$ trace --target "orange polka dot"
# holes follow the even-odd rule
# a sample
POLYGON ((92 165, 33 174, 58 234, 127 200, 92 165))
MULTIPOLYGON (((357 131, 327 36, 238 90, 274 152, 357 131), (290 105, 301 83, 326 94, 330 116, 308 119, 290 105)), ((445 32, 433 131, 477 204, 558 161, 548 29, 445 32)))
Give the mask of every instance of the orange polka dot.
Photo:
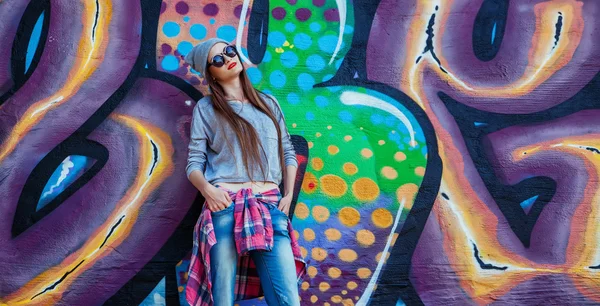
POLYGON ((386 166, 382 168, 381 172, 382 176, 388 179, 392 180, 397 178, 398 177, 398 173, 394 168, 387 166, 386 166))
POLYGON ((341 239, 341 233, 339 230, 332 228, 330 228, 325 231, 325 234, 328 240, 332 241, 336 241, 340 239, 341 239))
POLYGON ((419 176, 424 176, 425 172, 425 168, 423 167, 416 167, 415 170, 415 174, 419 176))
POLYGON ((302 202, 298 202, 295 207, 294 214, 294 216, 298 218, 303 220, 307 218, 309 215, 309 210, 306 204, 302 202))
POLYGON ((342 297, 338 295, 335 295, 331 297, 332 302, 337 303, 341 303, 342 301, 342 297))
POLYGON ((314 174, 310 173, 311 172, 306 172, 304 176, 304 177, 302 185, 302 190, 306 193, 311 194, 315 192, 317 190, 318 186, 318 181, 314 174))
POLYGON ((360 213, 355 209, 351 207, 344 207, 338 212, 338 216, 341 223, 349 227, 355 226, 360 220, 360 213))
POLYGON ((310 286, 308 282, 303 282, 301 286, 302 290, 307 290, 310 286))
POLYGON ((305 229, 304 228, 303 235, 305 240, 311 242, 309 241, 313 241, 315 238, 315 234, 313 230, 309 228, 305 229))
POLYGON ((317 274, 318 273, 316 267, 312 266, 309 266, 307 269, 307 274, 312 278, 314 278, 317 274))
POLYGON ((320 185, 323 192, 327 195, 331 197, 335 197, 337 198, 342 196, 346 193, 348 188, 346 183, 343 179, 338 176, 332 174, 328 174, 320 177, 320 185))
POLYGON ((401 152, 396 152, 394 156, 394 159, 399 162, 406 160, 407 157, 405 153, 401 152))
POLYGON ((325 207, 323 206, 317 205, 312 208, 312 213, 313 217, 317 222, 322 223, 326 221, 329 218, 330 214, 329 210, 325 207))
POLYGON ((352 281, 351 281, 347 283, 347 288, 351 290, 353 290, 357 288, 358 286, 358 284, 356 282, 352 281))
POLYGON ((342 249, 338 252, 338 256, 342 261, 347 262, 352 262, 356 260, 358 256, 356 252, 354 250, 350 249, 342 249))
POLYGON ((327 251, 322 248, 316 247, 312 249, 311 253, 311 257, 317 261, 323 261, 327 256, 327 251))
POLYGON ((372 245, 375 241, 375 237, 373 233, 371 231, 364 229, 357 231, 356 235, 356 239, 360 245, 364 247, 368 247, 372 245))
POLYGON ((374 201, 379 195, 380 190, 378 186, 372 179, 368 178, 360 178, 353 183, 352 188, 354 195, 358 200, 363 201, 374 201))
POLYGON ((335 267, 332 267, 328 269, 328 273, 329 277, 333 278, 334 279, 339 278, 341 275, 341 270, 339 268, 335 267))
POLYGON ((357 271, 357 275, 362 279, 364 279, 370 277, 371 273, 370 269, 366 268, 359 268, 357 271))
POLYGON ((376 208, 371 215, 371 219, 374 225, 378 227, 379 228, 386 228, 392 225, 393 221, 393 217, 391 213, 386 209, 382 208, 376 208))
POLYGON ((316 157, 311 160, 311 165, 313 168, 314 169, 318 171, 322 170, 324 163, 322 159, 317 157, 316 157))
POLYGON ((361 155, 366 158, 371 158, 373 156, 373 152, 369 149, 367 148, 365 148, 361 150, 361 155))
POLYGON ((356 165, 350 162, 346 162, 343 166, 343 171, 348 175, 353 175, 357 173, 358 171, 358 169, 356 165))
POLYGON ((406 183, 398 188, 396 191, 396 195, 398 203, 402 203, 403 200, 404 202, 404 207, 405 209, 409 209, 412 207, 413 203, 418 191, 418 187, 416 184, 412 183, 406 183))
POLYGON ((334 145, 330 145, 329 147, 328 145, 328 153, 332 155, 335 155, 339 153, 339 149, 338 147, 334 145))

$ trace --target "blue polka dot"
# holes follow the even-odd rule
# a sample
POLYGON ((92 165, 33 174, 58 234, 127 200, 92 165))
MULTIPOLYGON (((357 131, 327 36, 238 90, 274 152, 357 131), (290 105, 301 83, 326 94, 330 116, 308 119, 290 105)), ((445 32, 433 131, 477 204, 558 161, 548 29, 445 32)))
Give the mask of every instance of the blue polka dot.
POLYGON ((264 89, 263 92, 268 95, 272 95, 272 94, 271 90, 268 89, 264 89))
POLYGON ((306 119, 310 121, 315 119, 315 117, 313 113, 311 112, 306 112, 306 119))
POLYGON ((313 85, 315 84, 315 80, 314 79, 311 75, 306 73, 303 73, 299 75, 297 81, 298 81, 298 85, 301 89, 306 91, 312 89, 313 85))
POLYGON ((289 103, 295 105, 299 103, 300 103, 300 99, 298 95, 294 93, 290 93, 287 95, 287 99, 289 103))
POLYGON ((215 24, 216 20, 213 18, 212 17, 209 21, 209 23, 212 24, 210 25, 215 24))
POLYGON ((236 29, 232 26, 228 25, 224 25, 224 26, 219 27, 216 32, 217 36, 218 37, 227 41, 233 41, 236 37, 236 33, 237 33, 236 29))
POLYGON ((183 18, 184 22, 189 22, 190 18, 189 16, 186 16, 183 18))
POLYGON ((271 53, 267 50, 266 52, 265 50, 264 58, 263 56, 262 62, 270 62, 272 58, 272 57, 271 53))
POLYGON ((327 87, 327 89, 331 92, 335 92, 341 90, 341 86, 330 86, 332 87, 327 87))
POLYGON ((400 136, 397 132, 395 133, 389 132, 388 137, 390 140, 395 142, 399 144, 400 142, 401 141, 400 136))
POLYGON ((288 22, 285 26, 285 30, 288 32, 292 32, 295 31, 296 27, 297 26, 293 23, 288 22))
POLYGON ((385 122, 386 126, 391 127, 393 127, 397 122, 397 118, 393 116, 388 116, 385 118, 385 122))
POLYGON ((309 69, 314 72, 317 72, 321 70, 325 67, 325 62, 322 57, 313 54, 308 57, 306 61, 306 64, 309 69))
POLYGON ((163 59, 161 63, 162 68, 165 70, 173 71, 178 69, 179 63, 178 58, 173 55, 166 55, 163 59))
POLYGON ((326 35, 318 39, 318 41, 319 49, 324 52, 331 54, 334 52, 337 44, 338 39, 336 36, 330 35, 326 35))
POLYGON ((168 37, 174 37, 178 35, 180 31, 180 28, 178 24, 174 22, 170 21, 171 22, 166 22, 163 26, 163 33, 168 37))
POLYGON ((277 88, 281 88, 285 85, 286 81, 286 77, 284 73, 283 72, 279 70, 276 70, 272 72, 270 76, 270 82, 272 86, 277 88))
POLYGON ((333 76, 332 74, 327 74, 329 75, 325 75, 322 80, 322 82, 325 82, 330 80, 333 76))
POLYGON ((427 153, 427 147, 423 147, 421 150, 421 153, 424 155, 428 154, 427 153))
POLYGON ((190 42, 186 41, 183 41, 179 43, 177 48, 179 52, 180 53, 184 56, 188 54, 191 50, 193 47, 193 46, 190 42))
POLYGON ((198 72, 192 68, 190 66, 190 69, 189 69, 192 74, 200 75, 199 74, 199 72, 198 72))
POLYGON ((279 47, 283 46, 284 42, 285 44, 286 39, 285 35, 283 33, 276 31, 274 32, 270 32, 268 35, 268 43, 270 46, 278 48, 279 47))
POLYGON ((296 66, 298 62, 298 58, 296 54, 290 51, 286 51, 280 56, 280 60, 283 66, 285 66, 287 68, 292 68, 296 66))
POLYGON ((322 96, 318 96, 316 97, 315 98, 315 102, 317 105, 317 106, 322 108, 327 106, 329 101, 328 100, 328 99, 322 96))
POLYGON ((381 115, 377 114, 372 114, 370 119, 373 124, 378 125, 382 123, 383 123, 384 119, 381 115))
POLYGON ((336 61, 335 60, 335 65, 336 69, 340 69, 339 68, 341 65, 343 61, 343 57, 342 59, 340 59, 336 61))
POLYGON ((354 29, 352 26, 348 25, 346 25, 344 29, 344 34, 349 34, 353 33, 354 29))
POLYGON ((310 30, 314 32, 319 32, 321 29, 321 25, 319 23, 315 22, 314 22, 310 24, 310 30))
POLYGON ((346 123, 350 123, 352 121, 353 117, 351 113, 347 111, 340 111, 338 114, 338 116, 342 122, 346 123))
POLYGON ((306 34, 302 33, 298 34, 294 37, 294 46, 302 50, 306 50, 307 49, 311 46, 312 42, 312 38, 306 34))
POLYGON ((251 67, 247 69, 247 73, 250 80, 254 85, 258 84, 261 80, 262 78, 262 74, 260 70, 255 67, 251 67))
POLYGON ((403 124, 398 124, 398 126, 396 128, 398 133, 401 133, 403 135, 408 135, 408 131, 407 127, 403 124))
POLYGON ((195 24, 190 27, 190 34, 194 39, 201 40, 205 38, 207 33, 207 31, 205 27, 201 24, 195 24))

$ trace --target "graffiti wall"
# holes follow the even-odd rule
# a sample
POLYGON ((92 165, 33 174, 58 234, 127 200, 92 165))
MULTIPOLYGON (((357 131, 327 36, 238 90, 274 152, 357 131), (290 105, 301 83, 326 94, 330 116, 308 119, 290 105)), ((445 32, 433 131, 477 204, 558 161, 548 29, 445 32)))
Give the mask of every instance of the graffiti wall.
MULTIPOLYGON (((597 29, 600 25, 600 2, 592 0, 174 0, 111 1, 107 0, 2 0, 0 10, 0 156, 0 305, 183 305, 194 226, 204 200, 185 177, 191 110, 206 91, 206 82, 182 60, 195 44, 216 35, 237 45, 254 87, 274 95, 280 103, 300 162, 291 218, 309 269, 299 291, 302 305, 365 305, 600 304, 599 198, 600 110, 600 46, 597 29)), ((267 305, 262 299, 239 302, 239 305, 267 305)))

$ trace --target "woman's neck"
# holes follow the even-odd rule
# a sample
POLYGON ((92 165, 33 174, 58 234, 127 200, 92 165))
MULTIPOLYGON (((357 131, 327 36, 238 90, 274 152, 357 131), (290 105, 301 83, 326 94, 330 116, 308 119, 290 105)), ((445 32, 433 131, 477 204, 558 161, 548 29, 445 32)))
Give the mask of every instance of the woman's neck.
POLYGON ((225 96, 228 100, 245 100, 243 88, 239 77, 231 80, 230 81, 220 82, 220 84, 224 90, 225 96))

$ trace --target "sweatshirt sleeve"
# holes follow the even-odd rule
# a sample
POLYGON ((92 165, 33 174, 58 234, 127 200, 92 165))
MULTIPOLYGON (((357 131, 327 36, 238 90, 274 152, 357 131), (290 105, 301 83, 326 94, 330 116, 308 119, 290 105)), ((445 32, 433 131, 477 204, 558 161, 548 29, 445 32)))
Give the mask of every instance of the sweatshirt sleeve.
POLYGON ((295 150, 289 133, 286 125, 284 116, 281 108, 277 100, 274 96, 270 95, 269 96, 272 100, 273 108, 275 117, 277 120, 280 128, 282 140, 282 145, 284 153, 284 162, 285 166, 292 165, 298 167, 298 163, 295 150))
POLYGON ((191 173, 196 170, 204 172, 207 158, 207 145, 208 139, 206 129, 207 124, 201 113, 199 103, 194 108, 192 118, 190 136, 190 142, 188 148, 188 156, 186 170, 187 177, 189 178, 191 173))

